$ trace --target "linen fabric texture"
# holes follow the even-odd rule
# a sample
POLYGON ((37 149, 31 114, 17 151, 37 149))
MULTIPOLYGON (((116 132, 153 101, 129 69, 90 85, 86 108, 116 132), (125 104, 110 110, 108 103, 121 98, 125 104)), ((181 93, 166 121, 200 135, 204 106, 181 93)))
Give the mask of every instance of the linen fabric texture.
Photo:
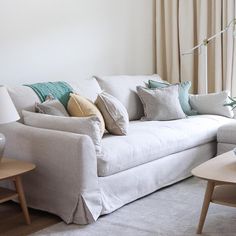
POLYGON ((19 122, 23 123, 22 112, 22 110, 25 110, 35 112, 35 104, 41 102, 39 98, 35 92, 30 87, 24 86, 16 86, 14 87, 8 87, 7 89, 10 96, 19 114, 21 119, 17 122, 19 122))
MULTIPOLYGON (((9 125, 1 126, 1 132, 6 135, 8 142, 4 153, 8 156, 12 156, 17 159, 32 162, 37 165, 37 171, 33 171, 31 175, 24 178, 24 188, 27 199, 27 204, 31 207, 53 213, 59 216, 67 223, 85 224, 94 222, 100 215, 110 213, 126 204, 155 191, 163 187, 174 183, 191 175, 191 169, 215 155, 216 146, 215 143, 209 143, 167 156, 159 159, 104 178, 98 177, 97 170, 97 159, 91 138, 87 136, 73 133, 32 127, 16 122, 9 125)), ((129 136, 113 136, 112 139, 127 137, 129 136)))
POLYGON ((217 136, 217 141, 221 143, 225 143, 234 144, 236 147, 236 123, 234 119, 233 121, 235 122, 229 123, 227 124, 222 126, 218 129, 217 136))
POLYGON ((105 126, 109 133, 116 135, 126 135, 128 131, 129 121, 129 119, 128 114, 126 109, 120 101, 113 96, 105 92, 101 92, 98 96, 95 102, 96 106, 98 107, 102 114, 104 118, 105 122, 105 126))
POLYGON ((69 132, 80 134, 87 135, 91 138, 94 144, 97 155, 101 155, 101 138, 100 125, 100 121, 96 116, 84 117, 67 117, 55 116, 44 114, 36 113, 28 111, 23 110, 22 112, 23 116, 24 124, 30 126, 47 129, 64 131, 69 132))
MULTIPOLYGON (((213 129, 205 129, 205 116, 201 114, 196 122, 201 129, 201 133, 208 133, 215 141, 208 143, 209 139, 205 139, 206 143, 196 147, 196 140, 192 141, 192 137, 186 137, 184 132, 181 132, 185 121, 195 118, 195 116, 182 120, 164 122, 149 122, 133 121, 136 125, 129 128, 129 134, 125 136, 117 136, 106 134, 102 140, 103 151, 107 153, 103 160, 97 157, 92 140, 88 135, 78 134, 49 129, 37 128, 17 122, 0 126, 0 130, 6 137, 8 141, 5 150, 5 155, 20 160, 32 162, 37 165, 37 170, 24 177, 24 187, 27 203, 31 207, 53 213, 59 216, 67 223, 75 223, 84 224, 94 222, 100 215, 109 213, 128 203, 148 194, 158 189, 176 182, 191 175, 191 169, 210 158, 216 155, 216 144, 215 140, 217 128, 213 129), (182 151, 172 149, 170 155, 157 159, 159 156, 152 156, 147 150, 155 152, 159 155, 158 149, 155 145, 162 147, 164 143, 169 143, 160 135, 168 130, 168 138, 176 135, 181 137, 178 141, 182 151), (117 168, 112 171, 118 171, 123 168, 123 163, 126 169, 127 165, 124 160, 134 167, 140 157, 146 163, 106 177, 98 177, 98 161, 111 161, 107 158, 114 158, 112 162, 117 168), (165 128, 166 123, 183 123, 177 127, 182 134, 173 133, 171 128, 165 128), (155 139, 151 134, 156 132, 160 134, 157 144, 147 142, 149 138, 155 139), (163 128, 157 127, 158 131, 154 131, 151 123, 162 124, 163 128), (133 143, 125 138, 131 138, 136 145, 132 147, 133 143), (188 149, 190 141, 194 148, 188 149), (121 155, 126 154, 121 161, 121 155), (147 160, 150 156, 153 161, 147 160), (150 124, 148 130, 145 128, 150 124), (122 163, 122 168, 118 167, 122 163)), ((18 109, 33 109, 38 98, 31 88, 25 87, 21 90, 13 90, 14 98, 20 100, 15 103, 18 109)), ((211 116, 217 119, 225 120, 225 123, 234 120, 219 116, 211 116)), ((210 125, 215 124, 221 126, 222 122, 209 122, 210 125)), ((72 119, 67 117, 59 117, 66 119, 72 119)))
POLYGON ((35 106, 36 112, 37 112, 50 115, 61 116, 69 117, 69 115, 65 108, 61 103, 59 100, 55 99, 47 99, 45 102, 41 103, 36 103, 35 106))
MULTIPOLYGON (((196 115, 197 113, 197 111, 193 110, 190 105, 189 100, 189 90, 191 87, 191 81, 183 81, 185 82, 178 83, 179 87, 179 98, 180 104, 185 114, 190 116, 192 115, 196 115)), ((151 80, 149 80, 148 84, 149 88, 163 88, 169 86, 171 86, 171 84, 166 81, 160 82, 155 81, 151 80)))
POLYGON ((104 135, 102 141, 103 155, 98 157, 98 172, 99 176, 107 176, 133 168, 158 159, 165 159, 168 155, 181 152, 210 142, 215 141, 218 128, 225 124, 228 124, 231 120, 236 128, 236 121, 222 116, 208 115, 197 115, 195 116, 190 116, 185 119, 166 121, 134 121, 130 122, 129 133, 127 136, 120 136, 104 135))
POLYGON ((74 117, 82 117, 93 116, 97 116, 100 121, 100 126, 102 136, 103 135, 105 131, 105 124, 104 119, 101 113, 94 103, 84 97, 77 94, 70 94, 70 98, 67 107, 67 109, 70 115, 74 117))
POLYGON ((75 93, 88 99, 93 102, 95 102, 96 99, 98 94, 102 92, 102 90, 99 85, 97 81, 94 77, 91 77, 86 79, 74 81, 73 82, 69 82, 70 86, 73 88, 74 92, 75 93))
POLYGON ((127 75, 111 76, 95 76, 95 77, 99 84, 101 88, 101 89, 115 97, 124 105, 128 113, 130 121, 135 120, 139 120, 144 114, 142 102, 140 100, 139 96, 137 95, 137 91, 136 87, 139 86, 144 86, 144 88, 150 79, 156 81, 162 81, 159 75, 155 74, 151 75, 137 75, 131 76, 127 75))
POLYGON ((143 104, 145 117, 143 117, 143 120, 158 120, 162 121, 167 120, 172 120, 186 118, 186 116, 181 107, 179 100, 179 90, 178 85, 174 85, 166 87, 159 89, 150 89, 139 86, 137 87, 137 91, 140 98, 143 104))
POLYGON ((217 134, 217 155, 230 151, 234 149, 236 145, 236 124, 235 119, 232 119, 232 122, 224 125, 219 128, 217 134))
POLYGON ((233 112, 231 107, 227 106, 223 106, 230 101, 229 98, 230 92, 228 91, 221 91, 223 92, 206 94, 196 95, 190 95, 190 103, 193 108, 194 109, 200 114, 211 114, 225 116, 231 118, 235 117, 234 116, 234 112, 233 112))
MULTIPOLYGON (((5 134, 8 141, 5 150, 6 156, 10 156, 15 159, 35 163, 37 167, 37 170, 24 177, 24 190, 27 201, 27 205, 32 208, 39 209, 58 215, 67 223, 87 224, 89 222, 94 222, 100 215, 102 207, 101 202, 100 185, 99 187, 97 172, 97 158, 92 140, 88 135, 78 134, 49 129, 37 128, 16 122, 9 125, 0 126, 1 132, 5 134)), ((5 187, 14 189, 14 187, 6 183, 5 187)), ((66 117, 59 118, 70 119, 66 117)), ((0 183, 2 185, 5 183, 0 183)))

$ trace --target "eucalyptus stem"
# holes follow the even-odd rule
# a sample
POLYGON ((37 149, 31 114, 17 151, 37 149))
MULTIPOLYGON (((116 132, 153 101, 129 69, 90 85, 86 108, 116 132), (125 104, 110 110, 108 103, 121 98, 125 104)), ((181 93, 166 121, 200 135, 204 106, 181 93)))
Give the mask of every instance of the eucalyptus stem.
POLYGON ((228 106, 232 107, 232 109, 233 111, 236 107, 236 97, 229 97, 231 96, 228 97, 230 101, 231 102, 224 104, 224 106, 228 106))

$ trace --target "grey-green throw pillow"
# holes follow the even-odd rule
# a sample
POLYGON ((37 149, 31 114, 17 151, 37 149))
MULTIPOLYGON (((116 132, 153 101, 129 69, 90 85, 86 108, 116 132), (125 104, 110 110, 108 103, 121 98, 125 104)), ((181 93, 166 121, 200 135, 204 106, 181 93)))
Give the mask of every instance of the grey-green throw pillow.
MULTIPOLYGON (((189 98, 189 90, 191 86, 191 81, 186 81, 178 84, 179 88, 179 100, 182 108, 185 114, 189 116, 196 115, 197 115, 197 111, 193 110, 191 106, 190 107, 189 98)), ((155 88, 161 88, 166 87, 171 85, 170 83, 166 82, 159 82, 151 80, 149 80, 148 85, 148 87, 152 89, 155 88)))
POLYGON ((137 88, 137 92, 143 104, 144 111, 145 117, 142 118, 145 120, 161 120, 159 121, 172 120, 186 118, 186 116, 181 107, 179 100, 179 91, 178 85, 173 85, 171 86, 170 86, 158 89, 158 88, 154 89, 150 89, 139 86, 137 88))

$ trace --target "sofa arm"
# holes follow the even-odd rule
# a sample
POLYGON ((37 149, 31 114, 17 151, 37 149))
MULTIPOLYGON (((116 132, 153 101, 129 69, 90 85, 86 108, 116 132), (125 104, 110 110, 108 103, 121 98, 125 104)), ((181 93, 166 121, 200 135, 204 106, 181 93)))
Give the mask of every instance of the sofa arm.
POLYGON ((6 136, 6 146, 4 154, 6 157, 33 162, 36 166, 36 170, 26 175, 23 179, 26 197, 29 206, 50 212, 60 216, 66 223, 74 223, 85 224, 96 220, 100 214, 101 210, 101 198, 98 184, 97 167, 97 160, 94 146, 91 139, 88 136, 66 132, 35 128, 16 122, 14 123, 0 126, 0 132, 6 136))

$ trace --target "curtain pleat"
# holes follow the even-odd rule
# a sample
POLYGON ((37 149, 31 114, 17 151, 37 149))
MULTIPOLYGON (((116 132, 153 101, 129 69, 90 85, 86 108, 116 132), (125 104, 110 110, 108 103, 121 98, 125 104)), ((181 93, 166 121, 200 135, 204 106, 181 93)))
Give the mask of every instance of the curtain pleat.
MULTIPOLYGON (((234 37, 233 41, 234 39, 233 50, 233 57, 232 68, 232 72, 231 77, 232 85, 231 89, 233 97, 234 96, 236 96, 236 26, 235 28, 235 33, 234 37)), ((234 7, 233 9, 234 13, 233 13, 235 17, 236 15, 236 4, 234 0, 234 7)))
MULTIPOLYGON (((211 36, 223 29, 232 19, 236 17, 235 0, 156 0, 156 53, 157 73, 169 82, 192 81, 192 93, 203 93, 205 90, 204 69, 204 59, 200 49, 193 54, 185 55, 181 55, 181 53, 191 48, 206 38, 211 36)), ((236 96, 236 58, 234 58, 236 51, 234 44, 236 39, 233 38, 233 26, 227 32, 213 40, 208 45, 208 92, 216 92, 224 90, 231 90, 236 96)))
POLYGON ((156 2, 156 22, 157 28, 156 41, 156 50, 157 72, 161 75, 163 79, 167 80, 173 83, 178 82, 180 78, 180 71, 179 48, 178 25, 178 12, 179 0, 171 0, 166 1, 158 0, 156 2))

